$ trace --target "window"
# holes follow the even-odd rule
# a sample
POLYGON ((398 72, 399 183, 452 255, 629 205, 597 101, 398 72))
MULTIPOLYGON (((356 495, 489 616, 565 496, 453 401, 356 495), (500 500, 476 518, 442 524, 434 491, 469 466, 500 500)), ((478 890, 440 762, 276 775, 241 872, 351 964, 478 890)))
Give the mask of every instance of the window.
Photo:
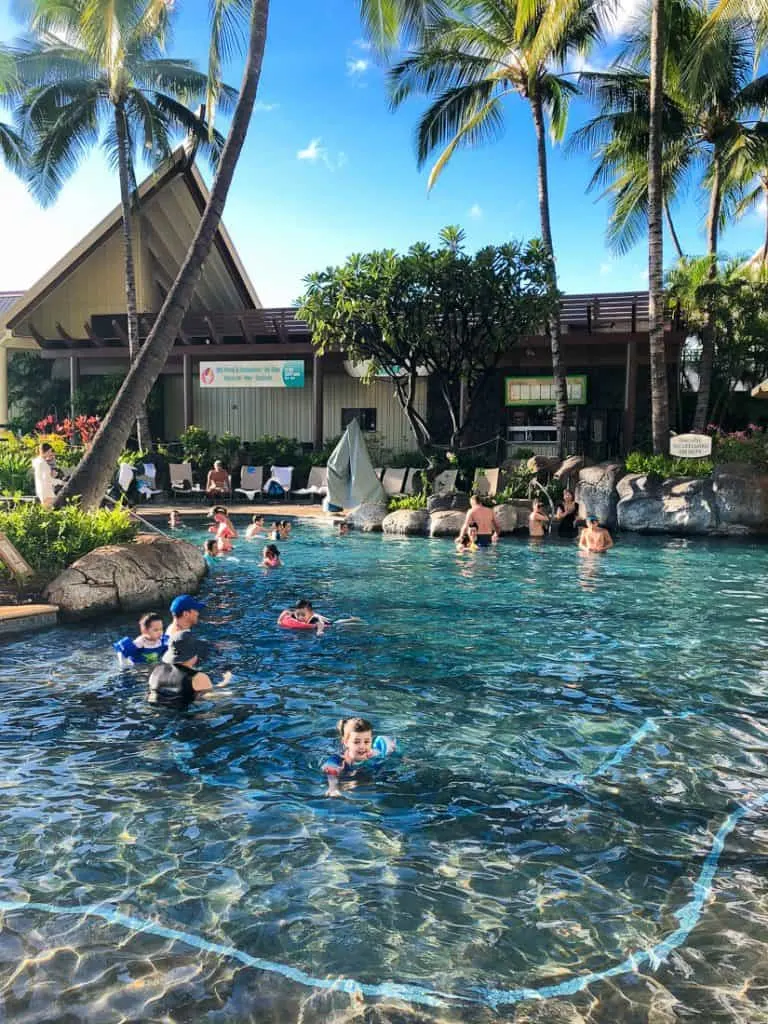
POLYGON ((341 413, 341 430, 344 431, 353 419, 357 419, 362 431, 375 432, 377 428, 377 408, 342 408, 341 413))

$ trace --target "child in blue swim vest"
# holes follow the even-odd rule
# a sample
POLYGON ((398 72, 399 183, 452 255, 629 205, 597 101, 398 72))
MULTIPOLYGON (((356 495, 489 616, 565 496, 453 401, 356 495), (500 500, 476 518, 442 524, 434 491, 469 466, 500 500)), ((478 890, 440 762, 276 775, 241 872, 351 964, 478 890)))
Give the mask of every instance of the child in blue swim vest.
POLYGON ((329 756, 322 765, 322 770, 327 777, 328 785, 327 796, 340 796, 340 783, 352 778, 361 769, 377 767, 384 759, 396 750, 395 740, 385 736, 373 736, 373 726, 368 720, 357 716, 339 720, 337 726, 342 746, 342 754, 329 756))
POLYGON ((132 665, 158 663, 167 650, 167 640, 165 636, 162 618, 157 613, 147 613, 140 618, 139 623, 140 634, 134 640, 126 636, 112 645, 117 652, 121 667, 132 665))

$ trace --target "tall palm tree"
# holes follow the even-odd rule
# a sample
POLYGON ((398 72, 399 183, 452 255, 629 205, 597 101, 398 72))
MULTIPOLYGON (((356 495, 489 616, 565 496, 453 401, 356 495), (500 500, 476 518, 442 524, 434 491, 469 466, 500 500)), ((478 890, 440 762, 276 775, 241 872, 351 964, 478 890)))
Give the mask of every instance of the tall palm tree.
MULTIPOLYGON (((135 359, 140 345, 134 255, 134 214, 138 211, 135 166, 139 156, 155 164, 170 156, 173 140, 183 134, 193 137, 215 160, 224 139, 188 107, 205 96, 209 80, 188 61, 162 56, 169 22, 169 5, 159 0, 64 0, 35 0, 30 27, 34 33, 17 44, 14 53, 20 100, 16 115, 30 146, 29 179, 32 190, 44 205, 54 200, 65 182, 94 145, 101 145, 112 167, 118 171, 122 217, 128 343, 131 362, 135 359)), ((145 409, 142 405, 136 420, 139 448, 150 448, 152 443, 145 409)), ((224 101, 232 99, 231 89, 218 90, 224 101)))
MULTIPOLYGON (((240 91, 233 113, 227 138, 218 162, 209 198, 190 248, 146 341, 143 345, 90 448, 57 499, 57 505, 77 496, 85 508, 97 506, 101 500, 137 413, 166 363, 216 234, 237 163, 243 146, 257 93, 266 42, 270 0, 251 0, 248 4, 247 52, 240 91)), ((439 0, 359 0, 364 26, 379 49, 384 50, 397 43, 399 26, 407 33, 419 28, 425 16, 432 12, 439 0)), ((214 0, 214 16, 220 8, 232 16, 243 10, 244 0, 214 0)), ((214 18, 211 48, 220 54, 222 43, 217 26, 221 19, 214 18)))
MULTIPOLYGON (((598 102, 599 113, 575 135, 576 144, 596 150, 599 161, 592 183, 608 183, 612 204, 609 238, 619 249, 626 249, 641 235, 646 222, 650 225, 649 196, 649 146, 651 106, 658 117, 658 136, 662 151, 661 193, 667 203, 697 176, 708 196, 706 224, 707 253, 715 273, 724 202, 745 145, 763 140, 766 128, 757 119, 768 102, 768 75, 753 77, 755 62, 755 35, 747 20, 722 19, 712 22, 708 0, 654 0, 651 9, 636 24, 619 59, 619 66, 608 73, 582 75, 582 85, 598 102), (658 75, 651 88, 650 65, 655 53, 658 75)), ((702 431, 707 423, 713 348, 710 333, 703 331, 699 390, 693 428, 702 431)))
MULTIPOLYGON (((557 19, 556 32, 551 32, 551 9, 557 0, 538 4, 531 17, 523 17, 517 0, 479 0, 463 4, 463 9, 432 20, 423 33, 416 51, 390 70, 391 102, 395 108, 413 94, 427 95, 434 100, 417 125, 417 158, 421 167, 435 151, 440 151, 429 177, 428 188, 432 188, 456 149, 499 136, 503 123, 503 102, 510 97, 522 98, 529 107, 536 135, 538 202, 542 242, 550 257, 552 286, 557 287, 550 209, 545 120, 555 141, 563 139, 570 99, 578 91, 562 69, 571 54, 586 54, 601 36, 600 0, 581 0, 568 6, 566 15, 557 19)), ((556 421, 559 450, 563 454, 566 434, 567 396, 565 370, 561 359, 559 318, 555 313, 548 322, 556 400, 556 421)))

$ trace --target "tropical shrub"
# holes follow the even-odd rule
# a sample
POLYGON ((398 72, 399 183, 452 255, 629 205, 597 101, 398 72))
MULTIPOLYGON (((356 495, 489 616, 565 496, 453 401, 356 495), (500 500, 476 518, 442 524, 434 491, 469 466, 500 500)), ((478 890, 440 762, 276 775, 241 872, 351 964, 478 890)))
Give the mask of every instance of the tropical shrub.
POLYGON ((768 470, 768 434, 765 429, 751 424, 746 430, 727 433, 721 432, 718 428, 711 426, 707 431, 713 435, 713 456, 715 463, 721 464, 731 462, 747 463, 764 470, 768 470))
POLYGON ((17 450, 9 450, 4 443, 0 451, 0 493, 30 493, 32 485, 31 458, 26 452, 17 450))
POLYGON ((207 466, 212 463, 215 440, 206 429, 191 425, 179 435, 179 441, 182 447, 184 461, 194 462, 200 466, 207 466))
POLYGON ((426 493, 418 493, 420 494, 394 496, 390 498, 387 507, 389 512, 406 509, 407 510, 415 510, 426 509, 427 505, 427 497, 426 493))
POLYGON ((0 510, 0 532, 4 532, 34 570, 42 577, 49 580, 79 557, 100 546, 130 541, 138 530, 127 509, 120 506, 88 512, 73 503, 57 510, 47 508, 35 503, 21 503, 8 509, 0 510))
POLYGON ((627 455, 625 461, 625 468, 628 473, 634 473, 657 476, 661 479, 667 479, 673 477, 705 477, 711 475, 714 462, 710 459, 700 459, 678 458, 663 454, 657 454, 653 455, 636 451, 627 455))

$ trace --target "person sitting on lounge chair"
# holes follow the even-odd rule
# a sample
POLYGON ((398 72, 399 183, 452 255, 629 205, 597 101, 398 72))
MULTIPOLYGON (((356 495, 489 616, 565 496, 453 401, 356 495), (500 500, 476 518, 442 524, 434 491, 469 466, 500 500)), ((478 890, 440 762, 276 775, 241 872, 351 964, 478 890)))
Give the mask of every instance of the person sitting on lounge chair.
POLYGON ((206 484, 206 492, 207 496, 214 499, 227 497, 231 496, 231 479, 220 460, 216 460, 213 467, 208 474, 206 484))

